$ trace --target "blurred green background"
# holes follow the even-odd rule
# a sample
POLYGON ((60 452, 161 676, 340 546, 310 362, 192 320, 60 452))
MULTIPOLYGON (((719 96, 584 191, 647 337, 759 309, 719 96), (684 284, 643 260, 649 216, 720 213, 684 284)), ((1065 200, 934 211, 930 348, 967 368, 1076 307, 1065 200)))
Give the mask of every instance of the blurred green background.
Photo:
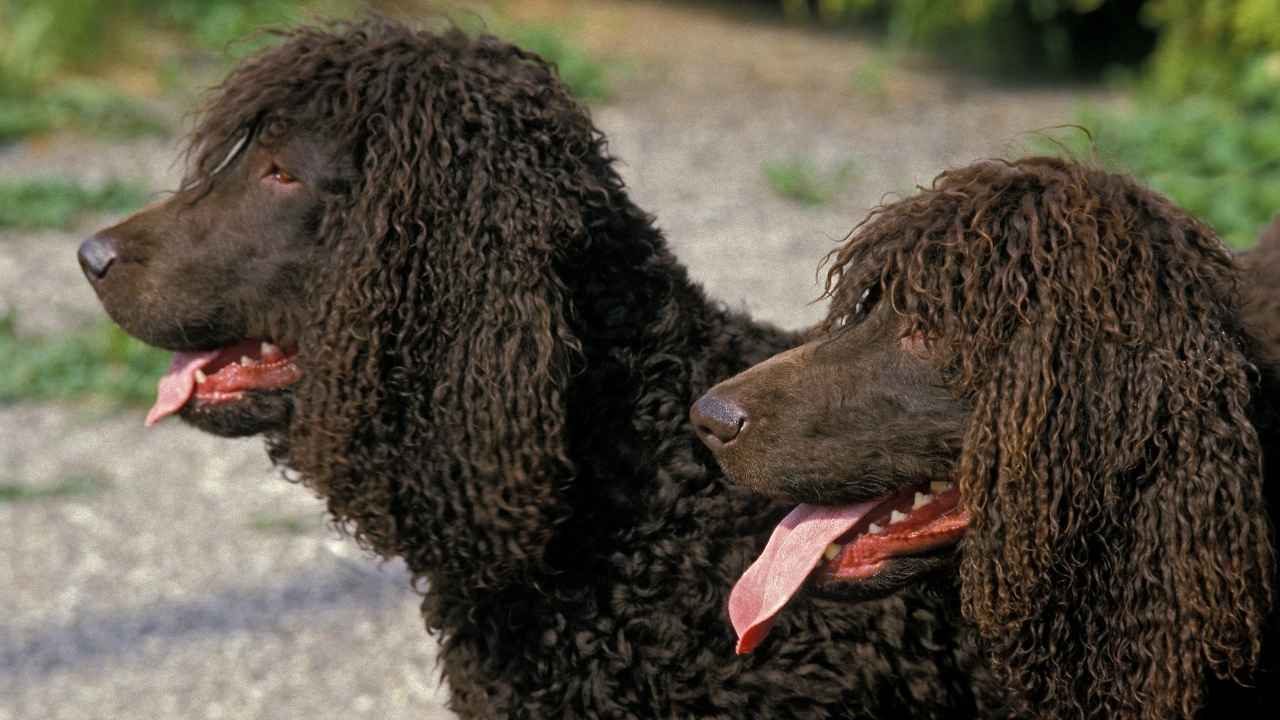
POLYGON ((791 16, 835 23, 870 23, 897 43, 931 49, 944 56, 1005 75, 1074 78, 1108 82, 1132 96, 1132 107, 1120 112, 1081 108, 1077 122, 1092 133, 1092 141, 1067 133, 1060 140, 1079 157, 1095 151, 1105 164, 1137 175, 1213 225, 1232 246, 1250 246, 1259 227, 1280 209, 1280 1, 1266 0, 780 0, 791 16))
MULTIPOLYGON (((1268 0, 768 0, 729 2, 685 0, 684 5, 708 5, 723 13, 749 13, 807 27, 814 38, 849 37, 878 44, 881 59, 853 70, 852 81, 867 98, 888 96, 884 86, 900 52, 922 53, 942 65, 957 65, 1005 83, 1102 85, 1124 96, 1124 103, 1078 107, 1073 127, 1039 130, 1033 148, 1091 159, 1138 176, 1210 223, 1235 248, 1249 247, 1260 227, 1280 208, 1280 1, 1268 0)), ((0 144, 44 141, 63 132, 109 138, 181 133, 181 114, 239 58, 272 40, 259 29, 313 18, 340 17, 370 10, 396 15, 442 14, 462 26, 500 33, 554 61, 571 88, 587 103, 607 103, 626 64, 587 50, 570 22, 522 20, 518 1, 441 6, 427 2, 332 0, 0 0, 0 144)), ((0 401, 84 394, 130 404, 146 402, 163 357, 130 341, 107 323, 64 338, 19 338, 14 320, 0 308, 0 350, 6 369, 0 376, 0 401)), ((71 179, 10 177, 0 175, 0 228, 71 228, 85 214, 129 211, 145 202, 148 189, 114 178, 93 187, 71 179)), ((825 170, 802 156, 766 163, 761 169, 774 193, 800 204, 820 205, 839 193, 858 172, 852 160, 825 170)))
POLYGON ((1032 151, 1063 152, 1132 172, 1210 222, 1236 247, 1247 247, 1280 205, 1280 0, 0 0, 0 586, 0 719, 168 718, 449 720, 432 640, 422 633, 418 597, 397 564, 375 564, 325 526, 323 501, 274 477, 259 441, 214 438, 175 421, 146 430, 142 417, 170 358, 125 336, 108 319, 74 260, 78 243, 180 183, 179 143, 202 96, 238 59, 271 39, 260 30, 282 23, 374 11, 501 34, 553 61, 607 136, 633 199, 657 217, 675 253, 712 297, 763 320, 798 330, 822 319, 816 264, 874 204, 908 193, 949 166, 1032 151))
MULTIPOLYGON (((750 13, 772 9, 793 21, 813 23, 816 33, 842 29, 878 35, 888 48, 910 47, 1018 81, 1108 82, 1132 95, 1132 106, 1120 112, 1081 108, 1078 123, 1089 130, 1101 160, 1138 175, 1212 223, 1233 246, 1245 246, 1280 204, 1280 4, 1272 0, 761 0, 717 5, 750 13)), ((0 0, 0 142, 66 129, 96 133, 129 134, 173 131, 146 101, 189 91, 193 71, 216 77, 229 62, 267 41, 255 29, 309 18, 347 15, 370 6, 354 0, 0 0)), ((588 55, 564 28, 549 24, 532 26, 503 22, 505 3, 489 3, 473 14, 454 14, 463 23, 476 19, 554 60, 575 90, 588 102, 608 99, 610 67, 588 55)), ((0 223, 30 222, 1 194, 0 223)), ((1076 153, 1094 151, 1088 138, 1066 133, 1063 141, 1076 153)), ((381 2, 371 7, 379 12, 406 12, 414 3, 381 2)))

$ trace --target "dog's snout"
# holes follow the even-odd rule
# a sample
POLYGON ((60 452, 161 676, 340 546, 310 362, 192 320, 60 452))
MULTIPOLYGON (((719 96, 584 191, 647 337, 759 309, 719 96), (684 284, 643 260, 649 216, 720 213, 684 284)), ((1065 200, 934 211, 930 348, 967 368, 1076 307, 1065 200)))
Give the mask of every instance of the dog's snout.
POLYGON ((690 411, 690 418, 700 439, 713 449, 731 442, 741 434, 748 420, 748 415, 745 409, 732 400, 717 394, 713 391, 705 394, 695 402, 690 411))
POLYGON ((98 233, 85 240, 80 246, 78 253, 79 262, 83 271, 90 280, 100 280, 105 277, 109 269, 118 257, 116 242, 111 236, 102 233, 98 233))

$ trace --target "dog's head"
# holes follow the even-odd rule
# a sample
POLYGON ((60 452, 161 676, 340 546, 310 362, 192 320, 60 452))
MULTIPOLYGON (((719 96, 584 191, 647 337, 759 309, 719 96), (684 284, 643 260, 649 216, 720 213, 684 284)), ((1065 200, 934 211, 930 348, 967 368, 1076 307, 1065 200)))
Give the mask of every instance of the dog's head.
POLYGON ((889 592, 949 567, 958 568, 964 611, 983 633, 995 665, 1031 715, 1162 718, 1192 714, 1201 699, 1207 672, 1239 677, 1255 666, 1270 594, 1273 554, 1262 484, 1262 451, 1250 409, 1258 376, 1240 320, 1232 261, 1210 229, 1128 178, 1049 158, 1014 162, 986 162, 941 174, 930 189, 875 211, 836 252, 828 278, 831 313, 812 341, 716 386, 694 406, 693 420, 729 475, 756 490, 801 503, 736 590, 730 606, 748 647, 761 639, 772 613, 803 585, 857 599, 889 592))
POLYGON ((589 235, 587 206, 608 205, 621 190, 597 130, 543 61, 496 39, 412 31, 389 21, 371 21, 289 31, 281 44, 243 63, 213 94, 191 138, 188 177, 175 195, 94 236, 81 247, 81 264, 111 317, 137 338, 178 353, 150 419, 176 413, 198 427, 224 435, 267 434, 275 455, 327 498, 334 514, 361 541, 384 554, 404 556, 416 571, 467 573, 467 582, 481 587, 501 585, 518 569, 536 568, 555 525, 567 515, 558 490, 573 474, 565 449, 565 388, 579 350, 557 264, 589 235), (468 524, 489 530, 457 535, 452 527, 468 524))

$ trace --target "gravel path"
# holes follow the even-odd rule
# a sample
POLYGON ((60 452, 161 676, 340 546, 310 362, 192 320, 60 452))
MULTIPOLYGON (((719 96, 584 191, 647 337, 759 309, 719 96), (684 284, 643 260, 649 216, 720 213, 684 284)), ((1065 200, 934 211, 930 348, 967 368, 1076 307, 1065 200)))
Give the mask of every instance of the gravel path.
MULTIPOLYGON (((44 496, 0 505, 0 720, 35 718, 446 718, 431 639, 425 635, 402 566, 373 561, 324 523, 322 503, 272 472, 257 441, 219 441, 174 423, 144 432, 140 412, 112 413, 91 406, 19 405, 0 408, 0 481, 44 496)), ((552 1, 522 3, 515 9, 529 19, 568 18, 589 46, 626 61, 616 98, 592 111, 609 138, 638 203, 656 214, 679 255, 716 297, 786 326, 799 327, 821 317, 815 274, 817 262, 882 195, 926 182, 942 168, 984 156, 1019 154, 1029 131, 1069 121, 1076 98, 1071 91, 1002 88, 900 62, 866 77, 885 60, 873 47, 855 40, 767 23, 743 21, 673 3, 552 1), (830 203, 813 208, 786 201, 768 188, 763 163, 802 158, 828 170, 851 163, 853 179, 830 203)), ((74 264, 74 250, 81 237, 112 218, 93 218, 73 232, 0 233, 0 310, 17 310, 21 332, 52 334, 96 320, 101 312, 74 264)), ((68 139, 0 149, 0 179, 52 173, 97 181, 113 175, 140 179, 158 190, 175 185, 172 140, 115 144, 68 139)))

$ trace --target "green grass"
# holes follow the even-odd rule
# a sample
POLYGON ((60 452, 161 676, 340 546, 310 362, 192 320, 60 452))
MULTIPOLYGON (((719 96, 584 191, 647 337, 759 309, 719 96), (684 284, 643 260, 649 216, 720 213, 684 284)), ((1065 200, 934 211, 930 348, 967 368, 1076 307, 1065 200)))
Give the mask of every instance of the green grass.
POLYGON ((107 67, 129 66, 162 76, 174 66, 219 60, 227 64, 273 41, 270 36, 255 30, 299 22, 311 16, 326 17, 348 15, 359 3, 354 0, 0 0, 0 144, 33 134, 63 130, 109 135, 165 134, 171 130, 167 122, 138 101, 95 79, 107 67))
POLYGON ((854 168, 852 162, 847 162, 830 172, 820 171, 812 160, 805 158, 791 158, 785 160, 765 163, 763 167, 764 174, 771 188, 780 196, 801 204, 814 206, 827 203, 847 187, 853 175, 854 168))
MULTIPOLYGON (((0 0, 0 144, 35 134, 67 130, 91 134, 118 136, 169 133, 171 124, 137 99, 122 93, 97 78, 108 68, 133 68, 153 77, 171 95, 187 89, 189 70, 225 66, 277 40, 261 29, 295 24, 313 18, 345 17, 368 4, 362 0, 0 0)), ((606 101, 613 92, 611 77, 616 65, 593 56, 560 27, 542 24, 509 25, 502 34, 555 64, 563 81, 576 96, 586 102, 606 101)))
POLYGON ((851 80, 854 89, 862 97, 882 106, 888 104, 889 96, 886 79, 893 65, 892 59, 885 55, 878 55, 870 60, 859 65, 853 72, 851 80))
POLYGON ((249 523, 250 528, 259 532, 275 535, 296 536, 309 534, 319 529, 321 525, 317 518, 311 515, 278 515, 266 513, 258 513, 251 517, 249 523))
MULTIPOLYGON (((1165 194, 1183 208, 1209 223, 1231 247, 1246 248, 1254 243, 1258 232, 1280 209, 1280 115, 1268 108, 1249 110, 1223 99, 1201 96, 1170 102, 1142 96, 1129 112, 1093 108, 1082 111, 1077 123, 1091 131, 1093 140, 1078 131, 1059 138, 1071 156, 1084 159, 1095 154, 1109 168, 1131 174, 1165 194)), ((1038 149, 1051 152, 1061 149, 1045 143, 1038 149)))
POLYGON ((47 228, 70 228, 81 214, 88 212, 124 212, 136 209, 145 203, 149 193, 140 185, 114 179, 96 188, 71 180, 52 178, 20 181, 0 181, 0 227, 13 227, 26 229, 47 228))
POLYGON ((44 500, 84 496, 99 492, 105 488, 106 482, 99 477, 86 475, 72 475, 48 487, 33 487, 14 483, 0 482, 0 504, 11 503, 34 502, 44 500))
POLYGON ((254 34, 256 30, 264 27, 294 24, 305 20, 310 12, 326 15, 345 13, 353 3, 335 0, 300 2, 296 0, 130 0, 144 12, 153 13, 159 24, 172 28, 191 37, 197 46, 217 53, 228 52, 233 59, 242 57, 260 48, 269 40, 263 36, 254 34))
POLYGON ((156 383, 168 368, 170 360, 168 353, 147 346, 129 337, 112 324, 106 322, 81 331, 54 338, 17 336, 13 315, 0 318, 0 405, 20 401, 76 400, 94 399, 122 405, 145 406, 154 400, 156 383))
POLYGON ((74 78, 82 72, 101 68, 108 38, 113 36, 113 8, 104 0, 0 0, 0 144, 25 135, 69 128, 104 134, 131 134, 165 131, 165 124, 137 102, 99 82, 74 78))
POLYGON ((532 24, 511 27, 501 32, 507 39, 519 46, 537 54, 555 66, 562 81, 577 98, 585 102, 600 102, 608 100, 614 94, 611 77, 615 69, 613 64, 592 55, 567 33, 561 29, 549 26, 532 24))
POLYGON ((6 93, 0 88, 0 143, 11 141, 24 136, 58 130, 69 130, 114 137, 131 137, 143 135, 164 135, 170 130, 168 122, 136 100, 104 85, 82 80, 69 80, 52 85, 48 90, 6 93))

